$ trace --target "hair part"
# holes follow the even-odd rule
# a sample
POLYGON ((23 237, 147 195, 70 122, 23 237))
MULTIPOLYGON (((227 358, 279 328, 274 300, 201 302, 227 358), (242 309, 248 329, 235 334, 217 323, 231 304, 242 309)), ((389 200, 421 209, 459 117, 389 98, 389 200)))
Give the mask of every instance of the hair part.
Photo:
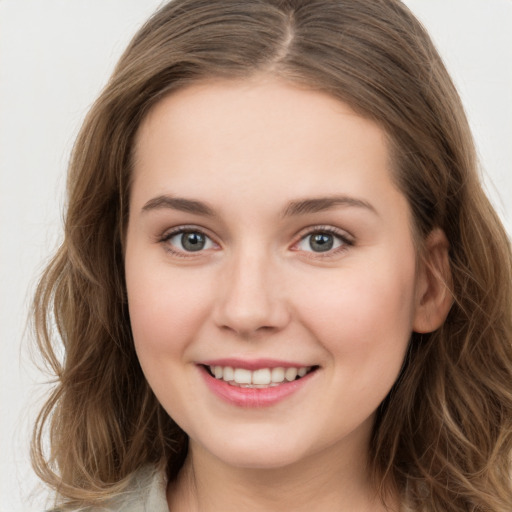
POLYGON ((400 377, 378 412, 371 445, 370 471, 385 500, 389 489, 397 489, 412 511, 508 511, 512 500, 511 480, 512 422, 512 259, 507 235, 483 192, 478 175, 474 145, 460 99, 439 56, 423 27, 399 0, 248 0, 175 0, 165 5, 140 29, 121 58, 107 86, 87 116, 73 151, 68 174, 68 206, 63 244, 43 275, 34 300, 34 327, 41 352, 56 377, 56 385, 37 421, 33 442, 33 465, 39 476, 57 491, 61 507, 100 504, 125 488, 133 471, 148 463, 165 465, 173 479, 186 457, 187 437, 159 404, 145 380, 134 350, 126 297, 123 256, 124 234, 127 222, 134 140, 140 124, 151 108, 165 96, 192 83, 212 79, 247 79, 257 74, 267 74, 310 89, 322 91, 350 105, 357 113, 378 123, 388 135, 396 184, 409 200, 419 245, 435 227, 443 230, 450 243, 450 266, 454 304, 444 325, 432 334, 413 334, 400 377), (54 337, 61 341, 65 355, 61 362, 54 347, 54 337), (43 448, 46 430, 50 439, 49 452, 43 448))

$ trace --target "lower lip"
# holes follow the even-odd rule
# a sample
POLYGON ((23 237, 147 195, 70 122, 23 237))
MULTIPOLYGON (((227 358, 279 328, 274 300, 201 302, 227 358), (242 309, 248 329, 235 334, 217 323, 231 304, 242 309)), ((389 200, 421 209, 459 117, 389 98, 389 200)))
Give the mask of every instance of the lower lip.
POLYGON ((212 377, 203 366, 199 366, 200 372, 208 388, 216 395, 225 401, 229 403, 240 407, 253 408, 269 407, 280 402, 301 389, 308 384, 316 371, 314 371, 297 380, 291 382, 287 382, 274 386, 266 388, 247 388, 230 385, 226 381, 212 377))

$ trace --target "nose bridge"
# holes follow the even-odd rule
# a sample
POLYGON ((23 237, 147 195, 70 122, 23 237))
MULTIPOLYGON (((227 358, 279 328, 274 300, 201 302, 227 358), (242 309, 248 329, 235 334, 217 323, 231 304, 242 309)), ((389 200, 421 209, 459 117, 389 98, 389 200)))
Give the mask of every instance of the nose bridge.
POLYGON ((278 330, 286 324, 288 317, 286 303, 283 294, 275 259, 270 252, 261 246, 245 245, 234 251, 226 263, 226 267, 222 275, 223 282, 221 283, 217 309, 217 321, 218 325, 246 336, 264 330, 278 330))

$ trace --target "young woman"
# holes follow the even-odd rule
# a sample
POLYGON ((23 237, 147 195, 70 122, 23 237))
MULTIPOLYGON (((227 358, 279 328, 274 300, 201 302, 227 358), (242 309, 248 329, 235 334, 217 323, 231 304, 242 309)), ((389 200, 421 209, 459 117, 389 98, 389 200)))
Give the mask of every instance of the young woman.
POLYGON ((282 0, 173 0, 156 13, 134 38, 83 125, 71 161, 64 243, 41 280, 35 303, 35 324, 41 349, 59 379, 35 429, 33 460, 36 471, 55 491, 59 510, 243 511, 303 510, 334 511, 509 511, 511 503, 512 403, 512 260, 509 242, 478 181, 473 143, 459 98, 432 43, 412 14, 397 0, 320 1, 282 0), (66 352, 61 362, 52 345, 54 324, 66 352))

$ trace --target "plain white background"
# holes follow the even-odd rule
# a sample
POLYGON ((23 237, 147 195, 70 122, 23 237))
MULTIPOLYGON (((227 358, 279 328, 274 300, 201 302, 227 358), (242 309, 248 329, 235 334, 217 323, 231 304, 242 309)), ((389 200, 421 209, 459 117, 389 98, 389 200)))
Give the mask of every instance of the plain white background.
MULTIPOLYGON (((0 455, 0 512, 28 512, 44 510, 44 495, 31 471, 28 460, 29 430, 46 388, 40 384, 47 378, 32 365, 29 353, 30 337, 25 330, 27 309, 37 278, 60 238, 67 161, 72 144, 84 115, 106 81, 118 57, 133 34, 147 16, 163 2, 155 0, 0 0, 0 455)), ((512 0, 406 0, 408 4, 430 31, 461 93, 476 139, 487 189, 508 230, 512 232, 512 0)))

